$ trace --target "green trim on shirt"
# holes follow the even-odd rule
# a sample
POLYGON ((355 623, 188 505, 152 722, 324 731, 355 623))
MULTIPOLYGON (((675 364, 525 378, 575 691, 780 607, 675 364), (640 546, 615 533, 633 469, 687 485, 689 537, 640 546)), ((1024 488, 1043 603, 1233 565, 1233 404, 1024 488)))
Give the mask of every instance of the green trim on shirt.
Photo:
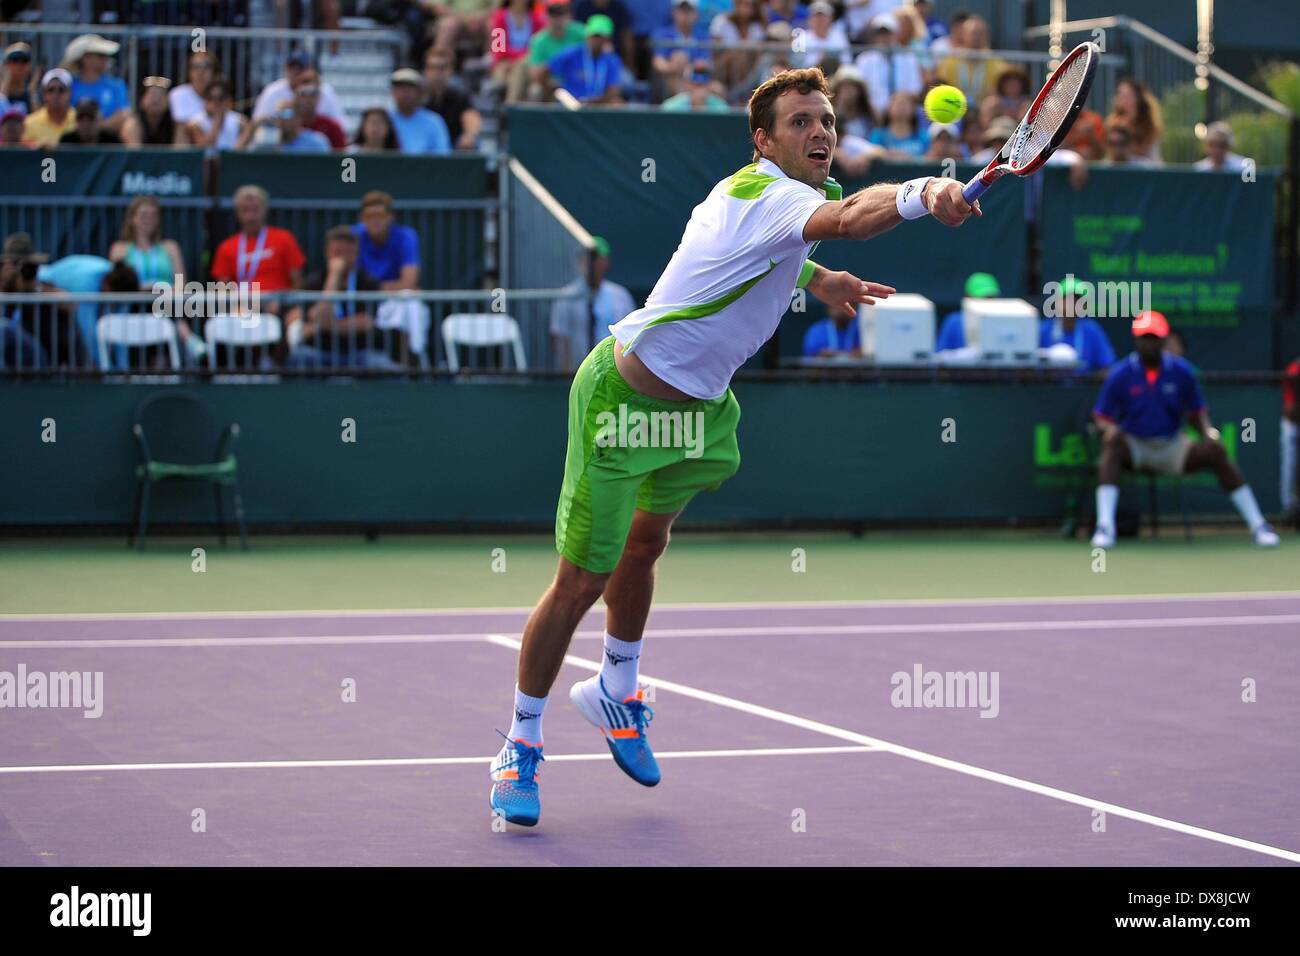
POLYGON ((726 194, 731 197, 746 200, 753 200, 759 198, 768 186, 777 180, 777 177, 758 172, 756 163, 742 168, 733 175, 727 185, 726 194))
POLYGON ((774 260, 769 260, 769 268, 762 273, 746 281, 735 289, 712 301, 669 312, 648 322, 625 347, 625 351, 631 351, 643 333, 653 327, 674 321, 696 319, 717 313, 737 300, 771 272, 779 264, 774 260))

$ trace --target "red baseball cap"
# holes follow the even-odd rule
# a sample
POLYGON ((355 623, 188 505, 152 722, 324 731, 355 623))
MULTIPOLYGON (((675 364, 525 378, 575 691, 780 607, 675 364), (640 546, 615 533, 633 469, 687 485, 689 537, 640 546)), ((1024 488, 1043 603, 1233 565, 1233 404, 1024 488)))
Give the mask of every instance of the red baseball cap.
POLYGON ((1157 311, 1150 310, 1137 313, 1132 323, 1132 334, 1136 337, 1144 335, 1153 335, 1162 339, 1167 337, 1170 331, 1169 324, 1165 316, 1157 311))

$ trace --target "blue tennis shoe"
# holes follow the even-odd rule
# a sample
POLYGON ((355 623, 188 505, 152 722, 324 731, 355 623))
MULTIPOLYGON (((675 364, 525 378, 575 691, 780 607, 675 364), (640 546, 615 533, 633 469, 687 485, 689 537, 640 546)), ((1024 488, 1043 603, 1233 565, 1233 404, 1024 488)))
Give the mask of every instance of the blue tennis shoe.
POLYGON ((575 683, 570 690, 570 699, 586 720, 601 731, 617 765, 642 786, 653 787, 661 781, 660 769, 646 737, 646 728, 653 716, 653 710, 645 704, 642 690, 620 702, 607 695, 599 674, 586 680, 575 683))

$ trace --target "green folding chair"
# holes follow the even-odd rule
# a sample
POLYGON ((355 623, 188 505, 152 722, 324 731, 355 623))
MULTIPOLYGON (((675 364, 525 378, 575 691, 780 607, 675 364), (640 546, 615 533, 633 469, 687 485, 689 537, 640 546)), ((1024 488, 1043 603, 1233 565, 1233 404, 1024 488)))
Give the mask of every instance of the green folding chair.
POLYGON ((135 513, 127 543, 143 551, 146 542, 151 488, 155 483, 173 480, 213 483, 218 527, 222 546, 227 545, 223 497, 226 488, 231 489, 235 516, 242 549, 248 549, 244 511, 237 473, 237 461, 234 451, 240 432, 239 424, 233 423, 218 432, 209 405, 194 394, 177 390, 167 390, 150 395, 136 407, 132 428, 141 456, 141 463, 136 467, 137 491, 135 513))

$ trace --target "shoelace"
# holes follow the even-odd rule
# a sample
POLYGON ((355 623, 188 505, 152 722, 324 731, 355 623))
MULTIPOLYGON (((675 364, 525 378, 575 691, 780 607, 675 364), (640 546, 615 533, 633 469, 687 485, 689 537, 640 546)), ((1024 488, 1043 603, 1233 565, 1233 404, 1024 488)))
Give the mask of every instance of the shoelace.
POLYGON ((654 711, 640 699, 634 699, 621 705, 630 711, 638 734, 643 735, 648 724, 654 718, 654 711))
POLYGON ((506 734, 499 730, 495 731, 514 747, 514 756, 509 760, 495 769, 500 770, 515 767, 519 778, 517 782, 522 788, 535 785, 534 779, 536 772, 537 764, 545 760, 540 748, 528 747, 520 747, 506 734))

